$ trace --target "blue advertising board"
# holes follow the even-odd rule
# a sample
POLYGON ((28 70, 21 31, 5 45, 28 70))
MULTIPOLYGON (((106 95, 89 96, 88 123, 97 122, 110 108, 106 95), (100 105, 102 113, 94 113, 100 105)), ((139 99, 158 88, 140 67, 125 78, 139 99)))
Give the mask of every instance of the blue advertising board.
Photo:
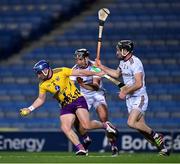
POLYGON ((58 132, 0 132, 0 151, 25 151, 32 152, 51 151, 68 151, 68 141, 65 135, 61 132, 62 133, 58 132))
MULTIPOLYGON (((0 151, 24 151, 31 152, 52 151, 72 151, 74 148, 70 142, 62 132, 0 132, 0 151)), ((157 151, 156 147, 152 145, 140 134, 136 132, 129 131, 119 132, 119 137, 117 142, 118 146, 121 151, 134 152, 148 152, 157 151)), ((89 134, 93 141, 89 148, 89 151, 110 151, 110 146, 107 141, 105 134, 103 131, 97 131, 95 132, 90 132, 89 134)), ((172 152, 180 152, 180 132, 163 132, 165 143, 168 149, 171 149, 172 152)))

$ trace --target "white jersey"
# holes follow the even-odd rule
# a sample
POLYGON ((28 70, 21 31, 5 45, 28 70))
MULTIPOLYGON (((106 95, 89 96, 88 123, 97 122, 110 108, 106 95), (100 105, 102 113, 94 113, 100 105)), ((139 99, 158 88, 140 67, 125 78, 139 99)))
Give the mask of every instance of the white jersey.
MULTIPOLYGON (((92 95, 98 92, 99 93, 103 92, 103 94, 105 90, 104 89, 102 85, 102 81, 99 76, 81 76, 81 79, 82 77, 84 83, 87 84, 93 83, 93 78, 98 78, 100 79, 100 83, 99 90, 97 91, 88 90, 80 86, 80 90, 83 95, 92 95)), ((92 62, 88 62, 88 64, 86 68, 83 68, 86 70, 93 71, 92 68, 93 64, 92 62)), ((81 68, 76 64, 77 65, 73 66, 73 69, 83 69, 81 68)), ((76 81, 76 78, 78 77, 72 76, 69 78, 74 81, 76 81)))
MULTIPOLYGON (((84 83, 86 84, 93 83, 93 78, 98 78, 100 79, 100 83, 99 90, 97 91, 88 90, 80 86, 80 90, 82 94, 85 98, 87 102, 88 106, 89 111, 90 110, 92 106, 96 109, 97 109, 97 107, 101 104, 103 104, 107 106, 107 104, 105 98, 105 89, 103 87, 102 82, 99 76, 83 76, 80 78, 82 78, 84 83)), ((91 61, 92 62, 88 62, 88 66, 84 69, 86 70, 88 70, 92 71, 92 68, 93 62, 91 61)), ((70 78, 71 80, 76 81, 76 78, 78 77, 72 76, 70 78)), ((76 65, 72 68, 75 69, 82 69, 77 65, 76 65)))
POLYGON ((131 95, 127 95, 127 97, 132 96, 139 96, 143 94, 146 94, 145 79, 145 75, 143 65, 140 59, 137 57, 133 55, 132 56, 128 61, 125 61, 121 60, 119 65, 119 69, 121 70, 124 83, 129 86, 131 86, 135 83, 135 79, 134 75, 141 72, 143 77, 143 86, 132 94, 131 95))

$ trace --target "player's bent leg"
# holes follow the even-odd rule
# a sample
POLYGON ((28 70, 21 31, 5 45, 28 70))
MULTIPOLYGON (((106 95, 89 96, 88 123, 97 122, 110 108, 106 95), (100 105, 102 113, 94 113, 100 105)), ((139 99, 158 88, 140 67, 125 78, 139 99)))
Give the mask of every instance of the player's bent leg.
POLYGON ((109 130, 111 133, 113 130, 115 135, 116 133, 117 135, 118 131, 114 125, 110 122, 108 120, 108 114, 107 110, 108 110, 106 105, 103 104, 99 105, 96 109, 96 111, 99 117, 100 121, 104 123, 107 128, 107 132, 109 130))
POLYGON ((147 125, 146 124, 144 119, 144 115, 141 115, 137 114, 141 111, 136 110, 132 110, 129 116, 128 121, 128 125, 132 128, 136 129, 141 132, 148 141, 157 147, 160 152, 158 153, 161 155, 168 155, 169 153, 169 152, 165 147, 162 136, 161 136, 157 133, 156 133, 147 125))
POLYGON ((74 122, 75 118, 75 115, 73 114, 65 114, 60 116, 61 124, 61 128, 62 130, 68 138, 75 146, 77 150, 76 155, 87 155, 87 153, 84 148, 82 144, 80 142, 78 137, 74 131, 72 130, 72 126, 74 122))
POLYGON ((130 113, 129 114, 127 123, 130 128, 138 129, 137 128, 136 123, 139 121, 142 116, 142 113, 137 109, 132 109, 130 113))
MULTIPOLYGON (((116 135, 115 133, 111 133, 107 132, 106 135, 111 146, 112 156, 116 156, 119 155, 119 151, 117 145, 117 135, 118 131, 116 128, 116 135)), ((96 107, 96 111, 99 117, 99 120, 105 124, 106 121, 107 123, 108 119, 108 110, 106 105, 104 104, 100 104, 96 107)), ((114 126, 109 122, 114 128, 116 127, 114 126)))
POLYGON ((153 137, 149 134, 151 134, 152 129, 145 124, 144 115, 141 115, 139 111, 137 110, 132 110, 129 116, 128 121, 128 126, 137 130, 144 136, 146 140, 147 140, 154 145, 155 145, 155 144, 153 137))
POLYGON ((116 129, 112 126, 110 122, 101 123, 100 121, 94 120, 90 121, 89 114, 89 113, 86 109, 82 108, 80 108, 76 110, 76 114, 80 122, 80 123, 83 127, 84 128, 87 130, 96 129, 102 129, 102 128, 106 129, 107 132, 115 133, 115 134, 117 133, 116 129))
POLYGON ((102 129, 102 128, 106 129, 107 132, 116 134, 117 132, 115 128, 109 123, 111 122, 100 123, 102 122, 94 120, 90 121, 89 115, 89 111, 88 113, 87 109, 83 108, 79 108, 76 110, 76 114, 80 122, 80 123, 83 127, 84 128, 87 130, 96 129, 102 129))
POLYGON ((84 129, 88 130, 95 129, 99 129, 103 128, 103 126, 101 122, 95 120, 91 121, 90 122, 90 118, 88 110, 84 108, 79 108, 76 110, 76 114, 78 118, 80 123, 84 129))
POLYGON ((62 130, 71 141, 74 145, 75 145, 79 144, 79 140, 78 137, 74 132, 71 127, 72 127, 73 122, 74 124, 75 115, 73 114, 64 114, 66 115, 62 115, 60 116, 61 124, 61 128, 62 130))
POLYGON ((151 137, 151 135, 146 132, 139 130, 138 129, 139 133, 141 133, 143 135, 145 139, 153 145, 155 146, 155 143, 153 137, 151 137))
POLYGON ((77 132, 81 135, 83 142, 82 144, 86 151, 88 151, 88 148, 92 141, 88 134, 87 130, 84 129, 80 123, 77 117, 76 118, 76 119, 74 123, 74 126, 77 132))
POLYGON ((138 122, 137 124, 140 124, 136 126, 142 127, 140 126, 148 127, 146 133, 144 130, 144 134, 145 138, 148 138, 148 142, 149 141, 154 145, 155 145, 160 152, 158 153, 161 155, 162 155, 166 156, 170 154, 166 147, 165 146, 163 138, 163 135, 155 132, 145 123, 144 116, 142 116, 138 122))
POLYGON ((108 120, 108 110, 106 105, 102 104, 98 105, 96 108, 96 112, 98 116, 100 121, 103 122, 109 121, 108 120))
POLYGON ((131 111, 128 118, 128 122, 127 123, 129 127, 139 130, 146 132, 149 134, 151 133, 152 129, 145 124, 144 119, 144 115, 137 109, 135 109, 131 111))
POLYGON ((77 132, 82 136, 86 134, 87 132, 87 130, 83 128, 79 121, 77 117, 76 118, 74 123, 74 127, 77 132))

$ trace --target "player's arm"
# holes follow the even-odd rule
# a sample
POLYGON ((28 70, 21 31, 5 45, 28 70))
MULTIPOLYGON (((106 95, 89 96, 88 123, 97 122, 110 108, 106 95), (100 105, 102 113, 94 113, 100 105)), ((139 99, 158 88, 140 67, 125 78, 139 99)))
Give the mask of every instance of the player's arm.
POLYGON ((98 76, 102 77, 105 73, 103 71, 99 72, 94 72, 86 70, 82 70, 84 69, 80 70, 82 69, 76 70, 73 69, 71 75, 72 76, 98 76))
POLYGON ((121 75, 121 71, 118 67, 115 71, 115 69, 110 69, 112 68, 107 67, 104 65, 102 65, 100 60, 96 60, 96 63, 97 67, 98 67, 106 73, 111 76, 115 78, 119 78, 121 75))
POLYGON ((26 108, 20 109, 20 115, 23 116, 27 116, 28 115, 33 111, 38 108, 42 105, 44 104, 46 97, 46 93, 44 93, 42 94, 41 92, 37 98, 30 107, 26 108))
POLYGON ((135 79, 135 83, 131 86, 130 86, 126 89, 126 93, 129 94, 131 94, 139 89, 143 86, 143 76, 141 72, 140 72, 138 73, 137 73, 134 75, 135 79))
POLYGON ((143 86, 143 76, 141 72, 140 72, 138 73, 137 73, 134 75, 135 79, 135 83, 131 86, 126 86, 122 88, 119 94, 120 99, 125 99, 126 95, 129 94, 134 94, 132 93, 139 89, 143 86))
POLYGON ((100 79, 98 78, 93 78, 93 83, 86 84, 84 83, 82 78, 78 77, 77 76, 77 81, 80 86, 88 90, 95 91, 99 90, 100 79))

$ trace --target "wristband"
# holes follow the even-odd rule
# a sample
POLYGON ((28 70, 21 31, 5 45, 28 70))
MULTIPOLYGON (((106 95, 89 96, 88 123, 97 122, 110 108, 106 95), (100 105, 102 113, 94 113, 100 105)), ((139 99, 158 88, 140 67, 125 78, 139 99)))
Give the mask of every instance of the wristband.
POLYGON ((32 112, 35 108, 35 107, 31 105, 31 106, 27 108, 32 112))

